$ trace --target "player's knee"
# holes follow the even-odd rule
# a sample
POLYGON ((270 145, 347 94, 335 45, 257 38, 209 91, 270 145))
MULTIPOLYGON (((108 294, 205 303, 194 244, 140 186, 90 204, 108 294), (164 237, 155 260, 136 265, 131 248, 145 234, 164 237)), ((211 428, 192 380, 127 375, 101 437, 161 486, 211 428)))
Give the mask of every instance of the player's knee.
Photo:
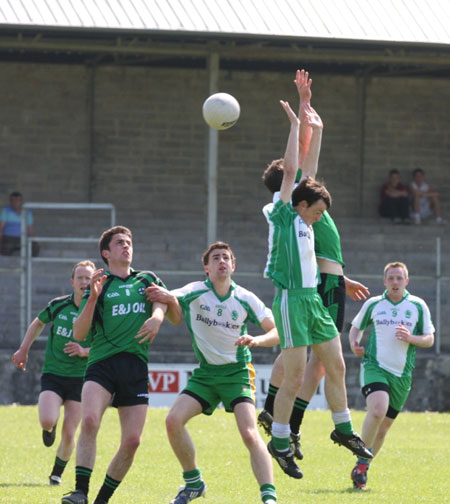
POLYGON ((95 433, 98 431, 100 423, 100 417, 94 414, 88 414, 83 418, 82 423, 82 428, 83 432, 88 433, 95 433))
POLYGON ((256 446, 260 441, 260 437, 256 428, 257 427, 253 428, 249 428, 242 430, 241 431, 241 436, 243 441, 246 446, 250 449, 254 446, 256 446))
POLYGON ((40 419, 41 426, 43 430, 51 431, 56 423, 57 422, 53 419, 49 417, 45 417, 40 419))
POLYGON ((166 424, 166 428, 168 435, 172 434, 180 430, 181 429, 183 424, 180 419, 175 413, 171 412, 170 411, 166 418, 165 422, 166 424))
POLYGON ((134 435, 129 435, 124 438, 122 444, 123 449, 128 453, 133 454, 139 448, 141 441, 141 437, 140 435, 132 434, 134 435))

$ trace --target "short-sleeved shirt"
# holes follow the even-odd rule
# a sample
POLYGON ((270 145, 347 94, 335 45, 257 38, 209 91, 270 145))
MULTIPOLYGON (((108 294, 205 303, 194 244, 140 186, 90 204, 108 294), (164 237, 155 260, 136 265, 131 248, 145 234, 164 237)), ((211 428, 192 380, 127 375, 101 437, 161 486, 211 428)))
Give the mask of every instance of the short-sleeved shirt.
POLYGON ((263 208, 263 212, 269 224, 269 234, 268 239, 269 251, 264 275, 272 280, 275 286, 282 289, 312 288, 318 285, 318 269, 314 247, 314 232, 312 226, 306 224, 290 204, 279 200, 275 204, 270 203, 263 208))
MULTIPOLYGON (((88 364, 103 360, 122 351, 135 354, 147 363, 149 342, 139 344, 139 340, 135 337, 146 320, 152 315, 152 303, 146 300, 145 290, 151 283, 165 287, 162 281, 152 271, 138 271, 132 270, 129 276, 124 279, 107 272, 107 277, 97 301, 93 319, 93 339, 89 356, 88 364)), ((82 311, 90 294, 90 289, 87 287, 78 313, 82 311)))
MULTIPOLYGON (((431 205, 429 197, 424 195, 419 197, 419 213, 423 218, 427 218, 434 214, 431 205)), ((419 187, 414 180, 411 184, 411 188, 415 191, 419 191, 428 192, 430 189, 429 185, 425 182, 419 187)))
POLYGON ((411 334, 418 335, 435 333, 429 310, 425 302, 421 298, 411 295, 406 290, 403 299, 395 304, 388 297, 386 291, 382 295, 370 298, 364 304, 359 312, 353 320, 351 325, 362 331, 372 324, 372 328, 362 361, 374 363, 398 377, 410 376, 415 365, 416 346, 400 340, 395 337, 396 327, 401 324, 408 328, 411 334))
POLYGON ((247 327, 248 321, 258 326, 266 317, 272 317, 272 313, 256 295, 244 288, 232 282, 229 293, 223 297, 216 293, 211 282, 207 280, 190 283, 181 288, 170 291, 177 297, 183 310, 188 328, 190 333, 195 354, 201 364, 223 365, 241 362, 251 362, 251 354, 247 346, 243 347, 235 345, 236 340, 242 335, 247 334, 247 327))
MULTIPOLYGON (((3 230, 3 234, 7 236, 19 238, 21 235, 21 214, 16 212, 10 205, 2 209, 0 216, 0 221, 5 223, 3 230)), ((33 224, 33 217, 31 211, 27 209, 26 214, 27 225, 30 226, 33 224)))
MULTIPOLYGON (((78 314, 78 307, 74 304, 73 294, 56 298, 50 301, 45 309, 38 314, 38 319, 45 324, 53 322, 47 342, 43 369, 43 373, 50 373, 66 377, 80 377, 84 376, 88 360, 87 358, 76 356, 71 357, 64 352, 65 345, 71 341, 76 341, 73 336, 73 323, 78 314)), ((89 347, 91 342, 91 333, 89 333, 87 338, 81 343, 77 342, 83 347, 89 347)))

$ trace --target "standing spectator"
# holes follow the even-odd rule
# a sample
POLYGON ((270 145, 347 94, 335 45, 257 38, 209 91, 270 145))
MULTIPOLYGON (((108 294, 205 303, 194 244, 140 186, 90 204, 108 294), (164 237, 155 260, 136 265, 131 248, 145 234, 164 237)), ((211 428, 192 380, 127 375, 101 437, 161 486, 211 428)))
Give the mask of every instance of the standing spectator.
POLYGON ((388 182, 382 185, 380 197, 379 213, 381 217, 391 218, 392 222, 397 224, 400 223, 409 224, 409 196, 407 186, 400 182, 400 175, 398 170, 394 169, 389 172, 388 182))
MULTIPOLYGON (((10 205, 5 207, 0 214, 0 253, 3 255, 18 255, 20 251, 21 225, 21 214, 23 202, 22 193, 15 191, 9 195, 10 205)), ((32 226, 33 222, 33 217, 31 211, 27 209, 27 233, 30 237, 34 235, 34 231, 32 226)), ((39 253, 39 247, 37 243, 33 241, 32 248, 32 255, 36 257, 39 253)))
POLYGON ((424 170, 420 168, 416 168, 412 173, 413 181, 410 185, 410 188, 412 196, 412 205, 414 224, 420 224, 423 219, 426 219, 434 215, 437 224, 442 224, 443 222, 440 212, 440 206, 439 193, 434 189, 430 187, 424 179, 424 170))

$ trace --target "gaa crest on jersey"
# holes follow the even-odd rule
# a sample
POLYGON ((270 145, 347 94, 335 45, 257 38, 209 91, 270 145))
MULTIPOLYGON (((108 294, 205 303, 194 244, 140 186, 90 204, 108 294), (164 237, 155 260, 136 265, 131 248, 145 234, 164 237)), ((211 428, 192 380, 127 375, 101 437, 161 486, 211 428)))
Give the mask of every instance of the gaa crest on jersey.
POLYGON ((145 288, 143 287, 139 287, 138 291, 139 295, 144 295, 145 293, 145 288))
POLYGON ((405 315, 405 316, 407 319, 411 318, 412 314, 410 310, 406 310, 405 315))

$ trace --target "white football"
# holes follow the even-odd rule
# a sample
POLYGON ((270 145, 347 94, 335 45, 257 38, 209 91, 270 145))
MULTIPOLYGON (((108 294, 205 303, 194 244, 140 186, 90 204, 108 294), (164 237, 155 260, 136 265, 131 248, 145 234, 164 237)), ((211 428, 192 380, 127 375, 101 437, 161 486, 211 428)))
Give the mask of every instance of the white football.
POLYGON ((217 130, 224 130, 233 126, 237 121, 240 115, 240 107, 239 103, 232 95, 225 93, 216 93, 207 98, 204 103, 202 109, 205 122, 211 127, 217 130))

